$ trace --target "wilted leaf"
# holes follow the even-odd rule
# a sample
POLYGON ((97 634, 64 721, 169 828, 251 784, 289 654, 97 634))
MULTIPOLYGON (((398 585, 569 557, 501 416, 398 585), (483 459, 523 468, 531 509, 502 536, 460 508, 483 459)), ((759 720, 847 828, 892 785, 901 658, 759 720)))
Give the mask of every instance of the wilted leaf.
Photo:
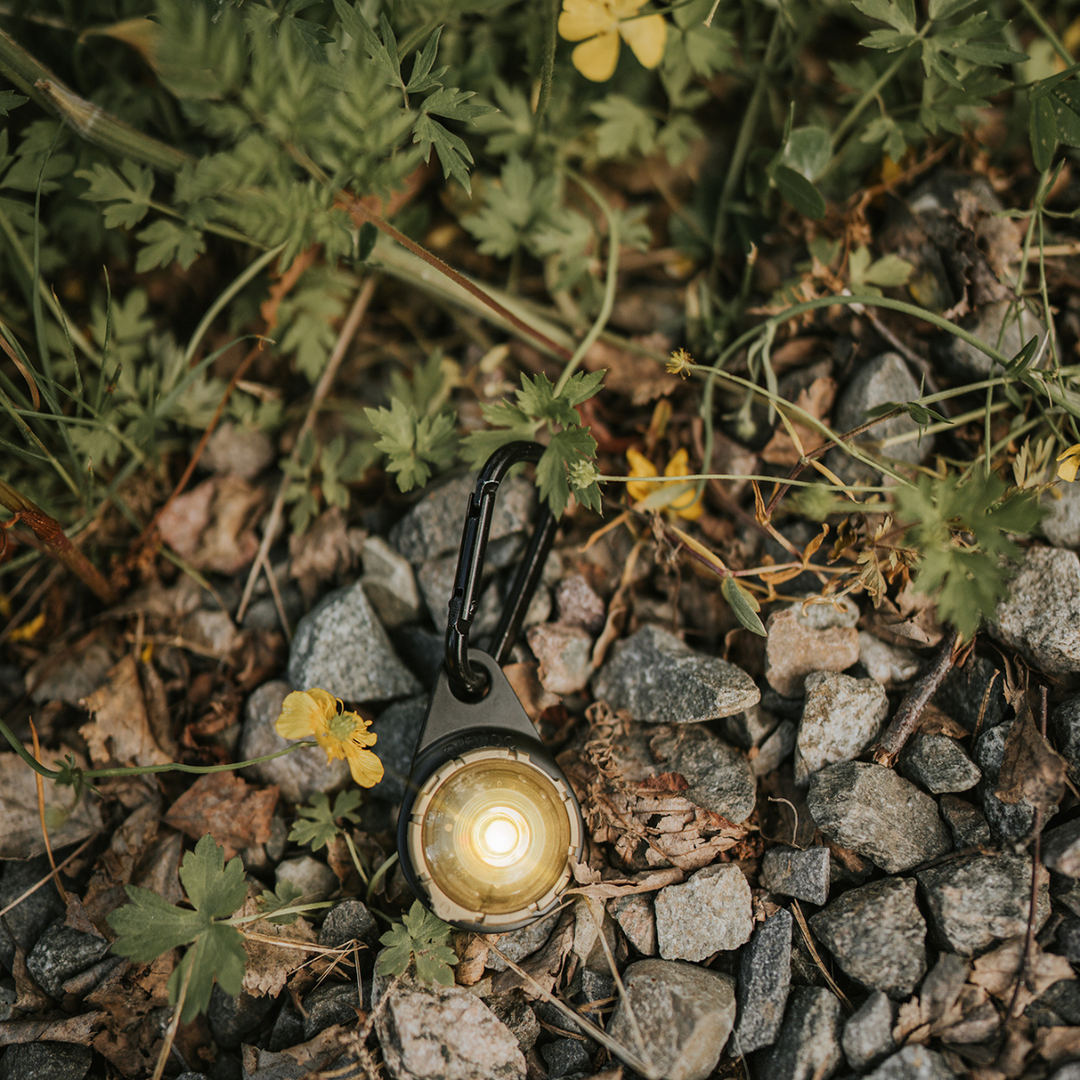
POLYGON ((139 680, 136 659, 128 653, 110 670, 107 682, 81 701, 81 705, 95 718, 80 728, 80 734, 86 739, 92 762, 102 764, 112 760, 125 764, 145 766, 167 763, 170 759, 158 745, 151 732, 142 688, 139 680))
POLYGON ((1027 695, 1022 688, 1015 688, 1007 684, 1005 690, 1006 698, 1016 711, 1017 716, 1006 738, 996 794, 1005 803, 1014 804, 1023 798, 1046 814, 1059 803, 1064 792, 1066 764, 1063 758, 1053 750, 1037 728, 1027 695))

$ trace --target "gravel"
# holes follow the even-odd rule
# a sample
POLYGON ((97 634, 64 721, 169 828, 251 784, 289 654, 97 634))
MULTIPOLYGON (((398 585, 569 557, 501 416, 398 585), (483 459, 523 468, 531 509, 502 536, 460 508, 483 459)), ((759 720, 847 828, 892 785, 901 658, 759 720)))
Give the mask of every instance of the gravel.
POLYGON ((1080 818, 1074 820, 1049 831, 1044 834, 1042 842, 1042 860, 1045 866, 1058 873, 1074 878, 1080 878, 1080 818))
POLYGON ((851 1069, 862 1072, 896 1048, 892 1033, 898 1008, 883 991, 878 990, 873 992, 845 1024, 841 1041, 845 1056, 851 1069))
POLYGON ((991 832, 985 817, 980 810, 969 802, 954 795, 946 794, 941 797, 939 804, 941 814, 952 834, 955 848, 960 849, 988 845, 991 841, 991 832))
POLYGON ((683 884, 668 886, 660 890, 655 899, 656 928, 660 955, 666 960, 677 959, 699 961, 717 952, 736 949, 750 938, 753 929, 750 888, 742 871, 737 865, 727 863, 708 866, 696 872, 683 884))
POLYGON ((851 760, 860 754, 876 736, 881 723, 888 713, 888 701, 884 687, 872 679, 856 679, 832 672, 816 671, 805 679, 805 705, 797 736, 795 776, 797 782, 805 783, 811 775, 827 765, 851 760))
POLYGON ((728 1050, 729 1056, 741 1056, 774 1043, 781 1026, 791 983, 791 946, 793 918, 790 912, 781 908, 758 926, 749 942, 742 951, 737 981, 738 1025, 728 1050))
POLYGON ((945 735, 916 733, 908 742, 901 753, 898 764, 902 775, 932 794, 951 793, 966 791, 975 786, 981 778, 982 772, 967 755, 956 740, 945 735))
POLYGON ((760 880, 761 886, 776 894, 795 897, 819 906, 826 903, 830 886, 830 854, 827 847, 817 846, 802 850, 781 846, 776 846, 766 851, 761 863, 760 880))
POLYGON ((830 990, 817 987, 797 986, 791 993, 783 1024, 775 1044, 761 1054, 756 1074, 772 1080, 828 1080, 841 1064, 842 1056, 840 1041, 843 1018, 842 1004, 830 990))
POLYGON ((816 630, 800 618, 800 604, 771 614, 766 622, 766 642, 765 675, 770 685, 779 693, 787 697, 802 696, 808 676, 815 672, 841 672, 859 660, 858 631, 852 626, 834 626, 816 630))

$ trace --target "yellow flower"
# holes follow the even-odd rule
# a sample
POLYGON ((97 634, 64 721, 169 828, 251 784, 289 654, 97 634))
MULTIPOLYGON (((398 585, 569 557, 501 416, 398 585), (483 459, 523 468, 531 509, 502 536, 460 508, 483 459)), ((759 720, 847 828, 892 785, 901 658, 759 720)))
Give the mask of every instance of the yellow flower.
POLYGON ((666 371, 671 374, 678 374, 685 380, 695 365, 693 358, 686 349, 681 348, 671 352, 666 364, 666 371))
MULTIPOLYGON (((696 520, 703 512, 701 497, 691 488, 673 500, 665 509, 687 520, 696 520)), ((630 448, 627 452, 627 458, 631 466, 630 475, 640 477, 654 477, 658 475, 656 467, 652 462, 637 450, 630 448)), ((644 483, 629 481, 626 485, 626 489, 631 499, 637 502, 646 498, 660 488, 672 486, 676 481, 661 483, 644 483)), ((681 477, 690 475, 687 450, 683 447, 669 461, 663 474, 668 477, 681 477)))
POLYGON ((375 744, 377 735, 368 731, 369 722, 355 713, 344 710, 343 702, 322 689, 316 688, 308 691, 294 691, 285 698, 275 729, 283 738, 296 739, 313 736, 320 747, 326 751, 328 763, 336 759, 347 759, 355 782, 363 787, 371 787, 383 778, 383 765, 376 755, 367 748, 375 744))
POLYGON ((1056 460, 1061 463, 1058 467, 1057 474, 1061 479, 1070 482, 1075 481, 1080 467, 1080 444, 1074 444, 1059 455, 1056 460))
POLYGON ((655 68, 662 59, 666 43, 667 25, 661 14, 653 14, 634 18, 646 0, 564 0, 558 24, 558 34, 566 40, 583 42, 572 53, 572 62, 579 72, 591 81, 602 82, 610 79, 616 68, 620 46, 620 37, 625 40, 641 64, 648 69, 655 68))

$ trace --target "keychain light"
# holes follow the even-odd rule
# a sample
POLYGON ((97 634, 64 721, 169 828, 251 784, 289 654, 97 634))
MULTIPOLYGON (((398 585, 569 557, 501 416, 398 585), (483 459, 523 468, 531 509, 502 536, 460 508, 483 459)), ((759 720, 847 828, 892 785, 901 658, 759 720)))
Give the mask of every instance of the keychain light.
POLYGON ((510 652, 554 538, 557 522, 545 508, 516 577, 489 652, 468 648, 468 637, 476 607, 486 545, 498 485, 513 463, 538 460, 543 448, 533 443, 513 443, 494 453, 481 472, 467 512, 447 632, 446 659, 437 678, 414 757, 398 824, 399 855, 403 871, 414 892, 439 918, 460 928, 484 932, 500 932, 529 924, 552 908, 571 880, 571 860, 581 856, 583 830, 579 806, 568 781, 542 743, 501 669, 510 652))

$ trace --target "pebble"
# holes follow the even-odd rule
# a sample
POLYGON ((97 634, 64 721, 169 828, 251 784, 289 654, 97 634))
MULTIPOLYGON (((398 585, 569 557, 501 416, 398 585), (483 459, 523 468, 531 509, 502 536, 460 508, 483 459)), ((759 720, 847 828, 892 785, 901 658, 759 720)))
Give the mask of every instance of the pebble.
POLYGON ((610 913, 624 933, 630 945, 644 957, 656 956, 657 948, 656 922, 652 899, 639 893, 615 898, 609 904, 610 913))
POLYGON ((269 995, 255 996, 243 992, 235 996, 225 993, 218 984, 214 984, 206 1017, 214 1040, 220 1046, 227 1049, 237 1049, 245 1041, 245 1037, 256 1030, 263 1022, 276 1005, 275 999, 269 995))
POLYGON ((814 672, 841 672, 859 660, 858 632, 852 627, 836 626, 821 630, 810 629, 800 619, 795 606, 771 614, 766 623, 767 634, 765 664, 765 676, 770 685, 780 694, 787 697, 798 697, 803 694, 807 676, 814 672))
POLYGON ((331 592, 300 620, 290 651, 288 678, 292 686, 299 689, 322 688, 349 703, 375 702, 414 695, 422 690, 419 681, 399 660, 361 585, 357 583, 331 592))
POLYGON ((884 992, 876 989, 853 1015, 849 1017, 844 1027, 841 1043, 846 1058, 850 1067, 859 1072, 864 1071, 883 1057, 895 1050, 895 1044, 892 1034, 897 1008, 884 992))
MULTIPOLYGON (((993 856, 976 854, 918 872, 916 876, 922 889, 932 932, 940 945, 963 956, 971 956, 998 941, 1022 935, 1026 932, 1031 884, 1031 859, 1025 855, 1004 854, 993 856)), ((1044 871, 1037 891, 1036 930, 1042 927, 1050 913, 1048 875, 1044 871)))
POLYGON ((1070 777, 1076 782, 1080 777, 1080 696, 1075 696, 1063 701, 1052 710, 1049 719, 1049 730, 1053 738, 1056 749, 1066 760, 1070 777))
MULTIPOLYGON (((49 924, 64 915, 65 911, 55 888, 42 887, 37 889, 14 907, 0 921, 0 962, 9 972, 13 970, 17 945, 28 951, 33 947, 49 924)), ((0 880, 0 909, 6 909, 28 890, 50 874, 50 866, 46 855, 42 855, 25 860, 6 860, 1 863, 2 873, 0 880)))
POLYGON ((921 1045, 909 1045, 886 1059, 872 1072, 867 1075, 866 1080, 955 1080, 955 1076, 942 1055, 921 1045))
MULTIPOLYGON (((306 803, 314 793, 325 793, 341 788, 350 778, 349 764, 344 760, 327 761, 326 753, 318 745, 293 751, 273 760, 249 767, 250 774, 265 784, 277 786, 283 799, 294 804, 306 803)), ((240 758, 244 760, 274 753, 300 740, 287 740, 278 735, 274 726, 281 713, 282 703, 292 688, 285 681, 275 680, 258 687, 247 699, 239 749, 240 758)))
POLYGON ((635 720, 658 723, 691 723, 739 713, 760 701, 760 691, 746 672, 723 660, 694 651, 671 633, 653 625, 648 625, 614 646, 611 657, 594 678, 593 689, 596 697, 607 702, 613 709, 627 709, 635 720))
POLYGON ((91 1047, 73 1043, 49 1041, 45 1042, 24 1043, 8 1046, 0 1064, 0 1080, 83 1080, 89 1070, 93 1060, 91 1047))
POLYGON ((843 1061, 840 1040, 843 1019, 841 1003, 829 989, 798 985, 792 990, 780 1032, 775 1043, 760 1055, 756 1075, 775 1080, 809 1080, 813 1078, 829 1078, 843 1061))
POLYGON ((820 906, 827 902, 830 885, 830 855, 828 847, 816 846, 803 850, 782 846, 775 846, 766 851, 761 864, 760 881, 762 887, 776 894, 795 897, 820 906))
POLYGON ((587 1050, 581 1041, 569 1038, 560 1038, 541 1047, 540 1053, 548 1067, 548 1080, 555 1080, 575 1074, 591 1072, 591 1060, 587 1050))
POLYGON ((805 705, 797 736, 795 773, 796 783, 806 783, 810 775, 828 765, 851 760, 860 754, 875 737, 888 712, 888 701, 884 687, 872 679, 856 679, 829 671, 816 671, 805 678, 805 705))
POLYGON ((541 1034, 542 1028, 534 1010, 519 990, 506 993, 489 995, 484 1002, 514 1036, 522 1054, 528 1054, 541 1034))
POLYGON ((539 661, 538 677, 545 690, 559 695, 578 693, 586 687, 593 672, 591 660, 592 637, 581 627, 547 623, 530 627, 526 635, 529 646, 539 661))
POLYGON ((956 740, 945 735, 916 733, 903 748, 899 760, 900 773, 932 794, 951 793, 965 791, 975 786, 982 777, 981 770, 970 759, 956 740))
POLYGON ((987 845, 991 842, 991 834, 989 826, 983 814, 969 802, 952 794, 944 794, 939 801, 940 811, 953 836, 953 846, 957 849, 987 845))
POLYGON ((582 574, 570 574, 555 585, 555 604, 559 621, 565 625, 580 627, 592 634, 599 633, 606 621, 606 606, 582 574))
POLYGON ((739 1019, 728 1052, 728 1056, 743 1056, 775 1042, 782 1023, 791 983, 791 946, 793 917, 788 910, 781 908, 757 926, 751 939, 741 953, 736 993, 739 1019))
POLYGON ((361 942, 370 941, 376 936, 377 924, 374 917, 363 902, 355 899, 347 899, 338 903, 328 912, 319 931, 318 944, 325 948, 338 948, 350 942, 361 942))
POLYGON ((922 669, 922 662, 916 653, 909 649, 889 644, 865 631, 859 631, 859 660, 870 677, 889 689, 908 682, 916 677, 922 669))
POLYGON ((411 563, 380 537, 372 536, 365 539, 361 554, 363 569, 361 585, 384 627, 393 628, 417 621, 424 610, 419 590, 411 563))
POLYGON ((935 705, 969 731, 980 733, 1001 723, 1009 707, 1004 695, 1004 675, 988 658, 972 654, 962 667, 953 667, 932 699, 935 705))
POLYGON ((445 631, 436 631, 420 625, 409 625, 395 629, 392 633, 392 640, 399 657, 421 681, 428 692, 432 688, 445 657, 445 631))
MULTIPOLYGON (((997 789, 1000 769, 1003 761, 1006 739, 1014 721, 1010 719, 984 733, 976 742, 974 750, 975 761, 982 771, 983 776, 976 789, 976 793, 992 833, 999 842, 1017 841, 1028 836, 1034 826, 1035 807, 1023 796, 1015 803, 1007 803, 999 799, 995 793, 997 789)), ((1048 817, 1052 817, 1056 810, 1056 806, 1051 809, 1048 817)))
POLYGON ((315 1037, 319 1033, 332 1025, 355 1022, 362 1007, 362 1003, 356 983, 335 983, 325 982, 309 992, 303 999, 304 1019, 303 1037, 305 1041, 315 1037))
MULTIPOLYGON (((501 934, 487 936, 511 962, 519 963, 542 947, 551 936, 561 912, 556 912, 518 929, 501 934)), ((507 961, 492 951, 487 959, 487 967, 496 971, 506 970, 508 966, 507 961)))
POLYGON ((824 833, 840 845, 870 859, 888 873, 900 873, 947 852, 951 847, 950 835, 939 817, 935 801, 891 770, 871 763, 847 762, 827 767, 811 777, 807 803, 814 820, 824 833))
POLYGON ((1064 920, 1058 927, 1056 934, 1056 943, 1058 951, 1068 959, 1074 965, 1080 963, 1080 919, 1073 917, 1064 920))
POLYGON ((1080 878, 1080 819, 1075 819, 1044 834, 1042 840, 1042 862, 1050 869, 1073 878, 1080 878))
POLYGON ((28 955, 26 961, 27 969, 41 988, 54 999, 61 1000, 64 994, 63 985, 69 978, 90 968, 104 957, 109 951, 109 942, 99 935, 82 932, 66 925, 63 919, 57 919, 46 928, 28 955))
POLYGON ((1080 487, 1073 483, 1064 483, 1056 486, 1043 496, 1041 504, 1047 513, 1040 523, 1040 527, 1047 538, 1054 547, 1075 549, 1080 543, 1080 487))
POLYGON ((105 645, 95 641, 81 651, 72 653, 66 649, 62 655, 50 652, 30 668, 26 675, 26 683, 32 702, 38 706, 55 700, 77 707, 81 701, 105 682, 109 671, 115 663, 115 658, 105 645))
POLYGON ((513 1034, 476 995, 460 987, 423 988, 403 982, 388 994, 385 1004, 376 1014, 376 1028, 387 1071, 394 1080, 425 1080, 436 1077, 440 1080, 524 1080, 526 1073, 525 1059, 513 1034))
POLYGON ((681 774, 690 786, 682 795, 697 805, 721 815, 736 825, 748 819, 754 810, 756 799, 756 782, 746 756, 701 726, 662 726, 650 740, 650 751, 662 770, 681 774))
POLYGON ((717 723, 717 727, 722 736, 732 744, 744 750, 748 750, 763 743, 776 728, 778 723, 778 718, 764 710, 759 703, 744 711, 721 719, 717 723))
POLYGON ((291 1000, 287 1000, 283 1005, 274 1023, 269 1037, 268 1048, 270 1052, 276 1053, 294 1046, 304 1041, 304 1021, 298 1010, 294 1006, 291 1000))
POLYGON ((390 704, 376 719, 371 729, 378 737, 374 749, 384 766, 384 778, 370 790, 372 797, 382 802, 397 805, 404 797, 413 755, 427 714, 429 699, 425 693, 390 704))
POLYGON ((879 990, 896 999, 903 999, 911 994, 926 972, 926 925, 915 901, 916 881, 904 878, 886 878, 848 891, 808 920, 815 934, 827 947, 842 970, 851 978, 871 990, 879 990))
POLYGON ((750 938, 753 928, 750 888, 741 869, 733 863, 711 865, 698 870, 683 884, 667 886, 659 891, 655 899, 657 937, 660 954, 665 960, 683 960, 700 961, 717 952, 736 949, 750 938))
MULTIPOLYGON (((1008 357, 1015 357, 1032 336, 1044 337, 1046 331, 1042 322, 1028 310, 1023 308, 1022 324, 1015 316, 1014 300, 1004 299, 980 305, 972 315, 964 321, 963 328, 983 342, 1008 357)), ((946 346, 947 355, 968 375, 981 379, 990 377, 994 362, 988 355, 968 342, 950 334, 946 346)))
MULTIPOLYGON (((417 570, 417 579, 427 610, 435 626, 446 627, 448 615, 448 603, 454 589, 458 556, 454 553, 424 562, 417 570)), ((500 544, 489 545, 483 576, 483 582, 471 628, 472 639, 478 643, 495 628, 502 611, 503 603, 491 575, 494 569, 494 556, 500 553, 500 544)), ((520 537, 513 537, 516 553, 520 537)))
POLYGON ((288 883, 301 890, 302 894, 295 903, 312 903, 326 900, 340 888, 340 882, 328 865, 308 855, 301 855, 283 861, 278 864, 275 873, 275 881, 277 885, 288 883))
POLYGON ((782 720, 773 732, 761 745, 757 754, 751 761, 751 769, 755 777, 765 776, 772 772, 793 753, 797 739, 797 725, 792 720, 782 720))
POLYGON ((628 1012, 633 1012, 649 1059, 665 1080, 705 1080, 715 1069, 733 1026, 736 1012, 734 982, 730 976, 682 962, 662 960, 644 960, 628 965, 623 976, 626 998, 617 1004, 608 1027, 609 1034, 623 1045, 632 1048, 638 1045, 628 1012))
POLYGON ((852 628, 857 625, 860 615, 859 605, 849 597, 839 597, 823 600, 815 594, 791 605, 791 609, 800 625, 812 631, 822 631, 834 628, 852 628))
POLYGON ((1080 671, 1080 561, 1076 552, 1060 548, 1034 547, 1027 550, 1016 574, 1010 582, 1011 597, 1000 603, 988 628, 990 635, 1006 647, 1019 651, 1034 668, 1048 674, 1068 674, 1080 671))

